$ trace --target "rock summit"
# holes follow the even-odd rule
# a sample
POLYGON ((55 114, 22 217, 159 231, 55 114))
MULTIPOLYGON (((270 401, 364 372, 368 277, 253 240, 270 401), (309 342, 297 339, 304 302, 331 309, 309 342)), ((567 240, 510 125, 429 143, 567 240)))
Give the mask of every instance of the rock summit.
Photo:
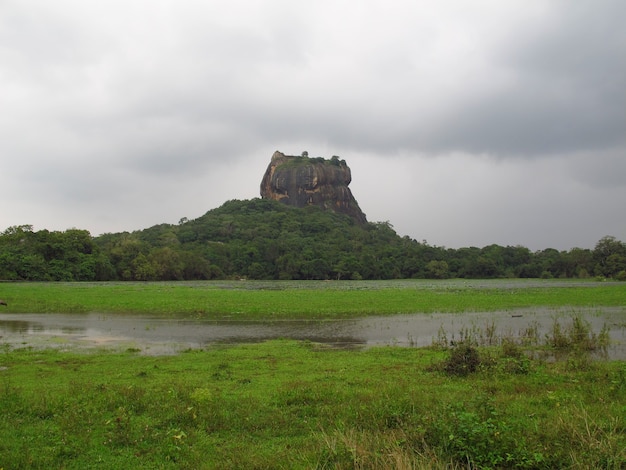
POLYGON ((366 217, 359 207, 348 186, 351 181, 351 172, 345 161, 334 155, 331 159, 317 158, 309 158, 305 151, 302 156, 289 156, 277 151, 273 155, 261 182, 260 193, 262 198, 276 200, 291 206, 302 207, 313 205, 329 210, 348 215, 358 223, 363 224, 367 222, 366 217))

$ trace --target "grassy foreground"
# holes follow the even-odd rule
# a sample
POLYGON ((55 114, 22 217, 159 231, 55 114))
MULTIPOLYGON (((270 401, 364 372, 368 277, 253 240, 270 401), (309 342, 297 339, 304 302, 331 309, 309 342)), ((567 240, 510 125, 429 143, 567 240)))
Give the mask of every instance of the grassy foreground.
MULTIPOLYGON (((465 349, 442 341, 436 347, 419 349, 388 347, 363 350, 332 350, 310 342, 279 341, 190 351, 174 356, 148 357, 133 351, 76 353, 55 350, 13 349, 0 343, 0 469, 60 468, 71 469, 102 468, 272 469, 389 468, 585 468, 626 469, 626 362, 590 360, 586 351, 602 343, 603 335, 593 336, 582 322, 570 330, 554 328, 548 345, 563 354, 557 362, 528 357, 523 345, 500 341, 465 349)), ((501 310, 534 307, 562 307, 625 306, 626 283, 537 282, 505 281, 266 283, 248 281, 225 283, 0 283, 0 296, 10 304, 0 312, 116 312, 180 314, 215 318, 233 316, 248 318, 319 317, 442 311, 451 312, 501 310)))
POLYGON ((567 307, 624 306, 626 302, 626 283, 604 282, 496 280, 492 281, 408 281, 283 282, 278 281, 186 282, 154 283, 0 283, 0 297, 7 301, 9 306, 2 311, 36 313, 59 312, 155 313, 199 316, 207 318, 237 317, 241 318, 322 317, 377 315, 404 313, 417 313, 507 310, 534 307, 567 307))
POLYGON ((626 464, 626 364, 622 362, 590 362, 578 356, 555 362, 532 360, 501 348, 480 349, 483 365, 467 376, 452 375, 440 366, 450 352, 442 349, 378 348, 360 351, 331 350, 309 342, 274 341, 260 344, 190 351, 176 356, 151 357, 129 352, 88 354, 6 349, 0 356, 0 468, 145 468, 232 469, 363 468, 624 468, 626 464))

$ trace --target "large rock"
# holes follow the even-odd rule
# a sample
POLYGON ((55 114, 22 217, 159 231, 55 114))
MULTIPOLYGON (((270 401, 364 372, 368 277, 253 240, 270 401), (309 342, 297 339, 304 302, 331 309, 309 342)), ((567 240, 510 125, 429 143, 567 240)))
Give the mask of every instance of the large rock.
POLYGON ((351 172, 345 161, 333 156, 330 160, 320 158, 309 158, 305 156, 288 156, 276 151, 273 155, 261 183, 261 197, 265 199, 273 199, 292 206, 301 207, 313 205, 348 215, 357 222, 363 224, 367 222, 366 218, 348 187, 351 181, 351 172))

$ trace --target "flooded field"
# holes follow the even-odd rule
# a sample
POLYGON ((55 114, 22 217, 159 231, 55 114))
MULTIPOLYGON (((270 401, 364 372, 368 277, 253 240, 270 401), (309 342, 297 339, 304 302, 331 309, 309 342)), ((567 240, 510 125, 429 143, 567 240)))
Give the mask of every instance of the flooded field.
POLYGON ((605 325, 609 328, 611 340, 609 356, 614 359, 626 359, 626 307, 612 308, 604 307, 592 309, 536 309, 482 313, 450 313, 373 316, 349 319, 249 321, 225 320, 215 321, 142 315, 112 314, 0 314, 0 345, 11 348, 52 348, 66 350, 94 349, 101 348, 120 350, 132 349, 150 355, 173 354, 188 349, 202 348, 215 344, 256 342, 279 338, 314 341, 336 347, 351 348, 390 345, 408 347, 429 346, 443 334, 450 340, 461 337, 463 332, 472 331, 482 334, 494 326, 496 336, 518 336, 530 327, 536 328, 542 338, 557 319, 564 327, 570 324, 574 316, 580 317, 590 324, 593 331, 598 334, 605 325))

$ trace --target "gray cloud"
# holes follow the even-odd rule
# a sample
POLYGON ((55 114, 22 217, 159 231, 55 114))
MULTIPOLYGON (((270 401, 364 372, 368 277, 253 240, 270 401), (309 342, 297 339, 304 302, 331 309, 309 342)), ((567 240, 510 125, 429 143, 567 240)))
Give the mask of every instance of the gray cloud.
POLYGON ((623 176, 626 172, 626 35, 620 23, 626 8, 619 0, 523 2, 440 2, 324 1, 298 5, 282 0, 259 2, 237 0, 223 4, 200 2, 117 2, 11 0, 0 3, 0 154, 4 176, 3 197, 0 201, 0 229, 23 222, 55 230, 79 226, 96 233, 133 229, 200 215, 228 199, 256 197, 261 177, 273 150, 324 156, 341 155, 353 169, 353 191, 370 220, 390 220, 402 234, 450 246, 493 243, 565 247, 592 244, 607 233, 626 240, 626 226, 611 214, 626 197, 623 176))
POLYGON ((458 114, 447 130, 456 137, 461 148, 500 154, 540 155, 585 149, 603 149, 626 145, 625 123, 626 119, 626 88, 623 81, 626 76, 626 61, 622 58, 626 47, 626 34, 619 18, 626 12, 626 5, 610 1, 601 3, 583 2, 557 10, 550 19, 527 31, 527 36, 514 42, 512 47, 499 51, 500 66, 507 69, 511 77, 504 86, 475 99, 458 114))

